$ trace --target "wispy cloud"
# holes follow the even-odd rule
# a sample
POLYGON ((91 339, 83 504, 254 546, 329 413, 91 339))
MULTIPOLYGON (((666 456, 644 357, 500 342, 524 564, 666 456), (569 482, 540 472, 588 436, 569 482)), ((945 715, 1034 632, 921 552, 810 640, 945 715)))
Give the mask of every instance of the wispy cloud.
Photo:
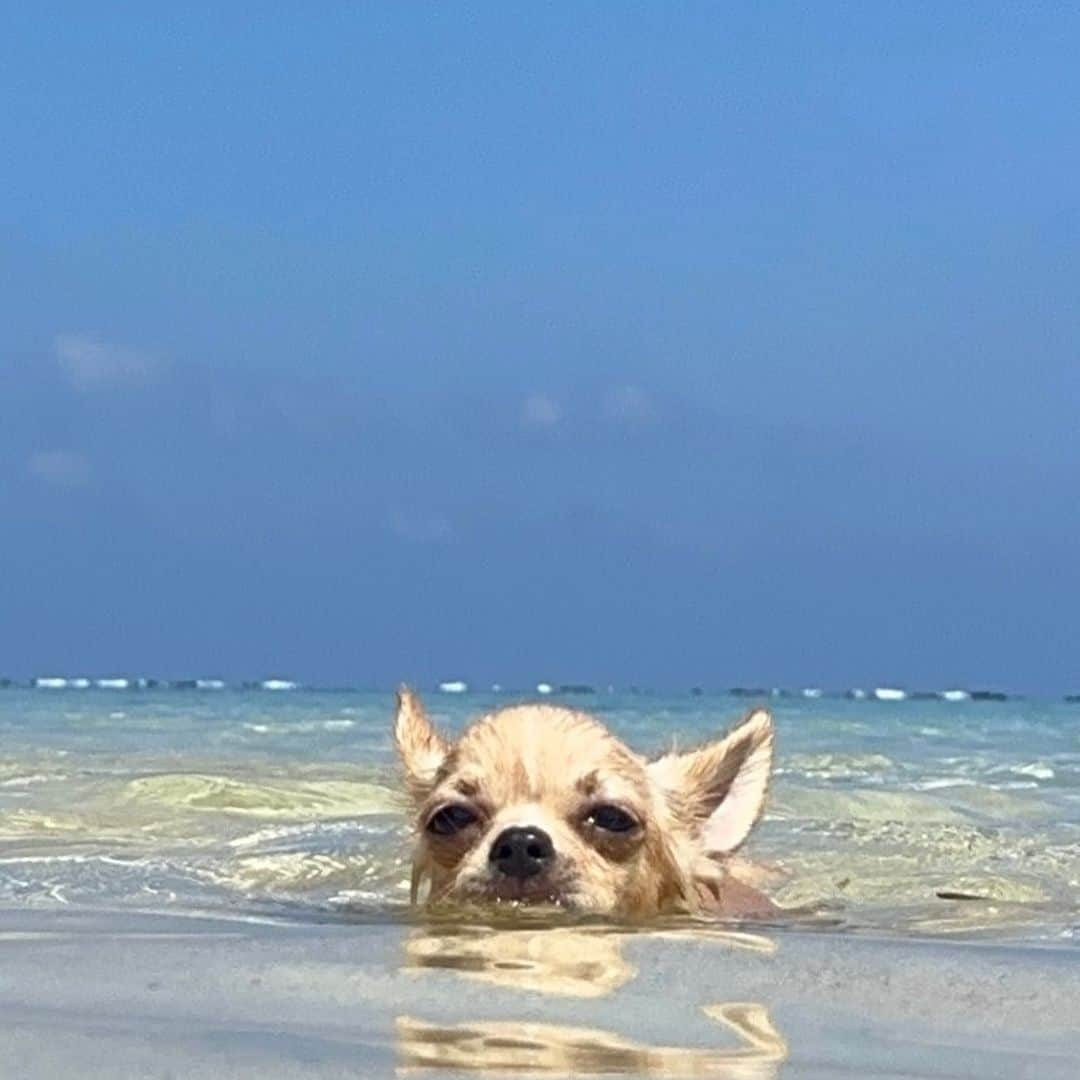
POLYGON ((27 471, 45 482, 56 486, 74 488, 84 487, 89 484, 93 470, 89 461, 82 455, 62 450, 44 450, 33 452, 27 463, 27 471))
POLYGON ((601 403, 602 412, 605 418, 611 421, 632 425, 641 424, 654 419, 656 412, 653 400, 647 392, 636 386, 630 385, 623 385, 611 388, 604 396, 601 403))
POLYGON ((64 334, 55 338, 54 347, 57 360, 73 386, 81 391, 120 385, 143 384, 153 381, 163 372, 165 365, 161 359, 149 353, 126 346, 103 342, 86 335, 64 334))
POLYGON ((535 393, 528 396, 523 405, 521 419, 523 426, 530 428, 549 428, 557 426, 562 420, 562 410, 558 402, 553 398, 545 394, 535 393))

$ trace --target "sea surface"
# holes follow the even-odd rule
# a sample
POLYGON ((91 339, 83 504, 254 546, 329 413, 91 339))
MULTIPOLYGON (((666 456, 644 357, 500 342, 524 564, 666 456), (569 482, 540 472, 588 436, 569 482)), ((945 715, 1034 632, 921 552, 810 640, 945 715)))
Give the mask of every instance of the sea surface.
MULTIPOLYGON (((409 835, 389 736, 393 710, 392 692, 135 689, 5 689, 0 690, 0 907, 43 910, 103 909, 155 914, 268 918, 294 923, 395 921, 407 910, 409 835)), ((874 700, 791 697, 764 698, 778 722, 777 769, 767 814, 746 852, 769 869, 771 893, 801 927, 835 933, 964 938, 1071 946, 1080 941, 1080 704, 1022 699, 1002 701, 874 700)), ((596 714, 634 747, 648 753, 714 736, 728 729, 755 700, 731 695, 602 692, 549 697, 596 714)), ((432 718, 452 732, 480 713, 536 694, 445 694, 434 691, 425 696, 432 718)))

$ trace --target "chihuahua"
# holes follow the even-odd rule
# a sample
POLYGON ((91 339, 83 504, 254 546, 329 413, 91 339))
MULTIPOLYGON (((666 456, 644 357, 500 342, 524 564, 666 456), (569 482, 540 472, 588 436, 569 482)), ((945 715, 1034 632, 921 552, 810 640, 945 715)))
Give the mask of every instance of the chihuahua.
POLYGON ((554 905, 576 912, 635 918, 678 912, 759 916, 775 911, 769 899, 733 874, 734 855, 762 814, 773 755, 774 729, 768 712, 754 710, 724 737, 693 750, 647 760, 630 750, 597 720, 576 710, 544 704, 508 707, 481 717, 453 742, 433 728, 417 695, 404 687, 399 691, 394 736, 407 780, 417 832, 411 890, 414 904, 426 887, 427 903, 554 905))

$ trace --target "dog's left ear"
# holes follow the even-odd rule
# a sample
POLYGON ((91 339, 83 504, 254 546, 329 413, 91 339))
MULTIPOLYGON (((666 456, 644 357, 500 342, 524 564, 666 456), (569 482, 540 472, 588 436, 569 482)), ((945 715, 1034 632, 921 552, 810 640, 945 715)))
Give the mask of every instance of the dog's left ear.
POLYGON ((397 695, 397 708, 394 729, 394 741, 406 773, 408 784, 414 798, 422 799, 434 785, 436 775, 450 753, 451 745, 433 726, 427 716, 419 697, 407 687, 401 686, 397 695))
POLYGON ((698 828, 705 854, 725 855, 733 852, 744 842, 763 811, 773 756, 774 732, 772 718, 766 710, 755 710, 724 738, 687 753, 666 755, 648 765, 649 775, 665 792, 676 814, 691 821, 698 828))

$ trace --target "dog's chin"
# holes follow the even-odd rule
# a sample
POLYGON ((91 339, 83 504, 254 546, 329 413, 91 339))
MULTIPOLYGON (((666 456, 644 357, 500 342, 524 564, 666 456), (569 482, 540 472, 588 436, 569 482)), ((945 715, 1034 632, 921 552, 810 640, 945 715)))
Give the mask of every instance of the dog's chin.
POLYGON ((473 903, 518 907, 553 908, 575 911, 581 907, 578 897, 563 885, 541 876, 524 879, 504 877, 490 879, 477 883, 459 893, 461 899, 473 903))

